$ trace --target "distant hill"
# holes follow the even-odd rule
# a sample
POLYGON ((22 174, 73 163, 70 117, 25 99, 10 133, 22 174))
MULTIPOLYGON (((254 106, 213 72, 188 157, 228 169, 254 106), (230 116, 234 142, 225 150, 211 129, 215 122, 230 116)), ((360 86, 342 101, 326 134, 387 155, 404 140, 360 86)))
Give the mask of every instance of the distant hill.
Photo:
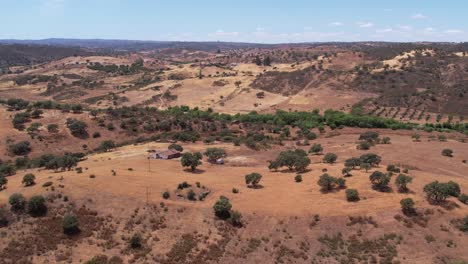
POLYGON ((53 46, 41 45, 19 44, 0 44, 0 67, 8 67, 15 66, 28 65, 46 62, 63 58, 65 57, 83 55, 89 55, 93 53, 78 47, 71 47, 53 46))

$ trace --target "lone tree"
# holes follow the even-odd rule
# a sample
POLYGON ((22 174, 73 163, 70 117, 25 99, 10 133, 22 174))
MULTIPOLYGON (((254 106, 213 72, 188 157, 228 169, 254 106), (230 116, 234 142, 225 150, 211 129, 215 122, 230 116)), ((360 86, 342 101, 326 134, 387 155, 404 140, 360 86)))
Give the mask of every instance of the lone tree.
POLYGON ((305 171, 311 161, 307 156, 307 154, 304 150, 301 149, 282 151, 274 161, 270 161, 269 169, 277 169, 286 166, 290 171, 294 170, 298 172, 305 171))
POLYGON ((69 118, 66 120, 66 124, 72 135, 78 138, 87 138, 88 136, 87 128, 87 124, 84 122, 73 118, 69 118))
POLYGON ((35 184, 35 175, 31 173, 27 173, 29 174, 24 175, 22 182, 25 186, 31 186, 35 184))
POLYGON ((239 212, 234 210, 230 212, 230 216, 228 220, 228 222, 232 225, 236 227, 242 227, 242 214, 239 212))
POLYGON ((102 151, 103 152, 107 152, 112 150, 116 148, 116 145, 114 141, 112 140, 106 140, 102 142, 101 141, 100 147, 99 145, 98 150, 102 151))
POLYGON ((214 204, 213 208, 216 216, 221 219, 228 219, 230 216, 230 211, 232 207, 232 206, 228 198, 224 196, 220 196, 219 200, 214 204))
POLYGON ((218 159, 222 158, 226 156, 226 153, 224 149, 220 148, 208 148, 203 154, 207 157, 209 162, 212 163, 216 163, 218 159))
POLYGON ((66 214, 63 219, 62 228, 63 226, 63 232, 68 235, 72 235, 76 234, 80 232, 79 224, 79 220, 77 216, 73 214, 66 214))
POLYGON ((258 184, 260 181, 262 177, 262 175, 254 172, 255 173, 251 173, 245 176, 245 180, 246 184, 250 184, 252 188, 258 188, 258 184))
POLYGON ((271 66, 271 60, 269 56, 268 56, 264 59, 263 64, 265 66, 271 66))
POLYGON ((31 197, 31 198, 28 202, 28 212, 31 216, 36 217, 45 215, 47 213, 47 209, 46 202, 43 196, 39 195, 38 195, 31 197))
POLYGON ((325 154, 325 155, 323 159, 323 162, 327 163, 332 164, 337 160, 337 155, 333 153, 329 153, 325 154))
POLYGON ((18 193, 13 193, 9 198, 9 203, 11 206, 11 210, 17 212, 22 211, 25 209, 26 205, 26 200, 23 195, 18 193))
POLYGON ((449 157, 453 157, 453 150, 449 149, 443 149, 441 153, 443 156, 449 157))
POLYGON ((402 212, 406 215, 411 215, 415 214, 414 202, 413 199, 409 198, 405 198, 401 200, 400 203, 402 210, 402 212))
POLYGON ((374 171, 369 177, 370 180, 374 188, 381 191, 385 191, 388 187, 388 185, 391 179, 391 176, 387 174, 383 173, 379 171, 374 171))
POLYGON ((317 143, 314 143, 310 149, 309 148, 309 153, 314 153, 312 154, 318 155, 322 153, 323 152, 323 148, 321 144, 317 143))
POLYGON ((398 186, 399 192, 407 192, 408 190, 407 184, 411 183, 413 178, 404 174, 399 174, 395 180, 395 184, 398 186))
POLYGON ((202 154, 198 152, 193 153, 189 152, 185 153, 184 152, 181 159, 181 163, 183 167, 190 167, 190 168, 192 172, 195 171, 198 166, 202 164, 201 160, 202 158, 202 154))
POLYGON ((426 194, 427 198, 430 202, 436 203, 440 203, 445 201, 446 199, 450 194, 450 190, 449 185, 435 181, 425 185, 423 189, 426 194))
POLYGON ((347 201, 353 202, 355 201, 359 201, 360 199, 358 191, 355 189, 347 189, 346 191, 346 195, 347 201))
POLYGON ((8 182, 8 179, 4 176, 0 174, 0 191, 4 189, 4 187, 5 189, 8 182))

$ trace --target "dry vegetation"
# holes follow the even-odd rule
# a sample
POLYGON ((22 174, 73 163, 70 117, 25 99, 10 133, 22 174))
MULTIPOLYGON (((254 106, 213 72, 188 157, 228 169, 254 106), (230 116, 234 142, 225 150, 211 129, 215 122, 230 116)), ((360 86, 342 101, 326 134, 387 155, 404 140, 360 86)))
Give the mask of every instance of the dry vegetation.
POLYGON ((12 67, 10 58, 9 73, 0 76, 0 263, 367 263, 465 263, 468 259, 468 174, 467 125, 463 119, 467 112, 465 47, 437 45, 430 47, 407 44, 357 44, 338 45, 245 46, 198 47, 175 48, 171 47, 104 54, 58 54, 49 61, 39 56, 34 65, 12 67), (149 150, 161 151, 169 148, 181 150, 182 157, 169 160, 148 159, 149 150), (37 200, 42 195, 47 210, 42 212, 37 200), (10 203, 13 194, 21 194, 25 200, 18 199, 10 203))

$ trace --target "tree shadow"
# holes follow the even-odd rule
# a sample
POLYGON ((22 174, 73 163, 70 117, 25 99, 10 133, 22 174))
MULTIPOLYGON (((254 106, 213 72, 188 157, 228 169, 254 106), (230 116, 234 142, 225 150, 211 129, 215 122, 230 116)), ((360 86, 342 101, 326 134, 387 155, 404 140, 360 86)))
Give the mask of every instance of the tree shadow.
POLYGON ((189 168, 187 168, 183 170, 184 172, 194 174, 201 174, 205 172, 205 170, 200 169, 196 169, 193 171, 189 168))
POLYGON ((247 188, 254 189, 262 189, 265 187, 263 185, 259 184, 258 184, 254 186, 252 185, 248 185, 247 188))

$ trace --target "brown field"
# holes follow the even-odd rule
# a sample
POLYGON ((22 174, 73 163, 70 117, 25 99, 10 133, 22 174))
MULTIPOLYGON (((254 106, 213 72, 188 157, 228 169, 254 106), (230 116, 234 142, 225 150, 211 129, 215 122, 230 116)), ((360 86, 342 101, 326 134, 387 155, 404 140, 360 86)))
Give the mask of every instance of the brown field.
MULTIPOLYGON (((436 262, 436 256, 452 259, 467 259, 467 239, 449 223, 451 219, 462 217, 468 213, 468 207, 453 199, 449 199, 455 209, 447 209, 427 203, 422 190, 424 185, 434 180, 459 182, 462 190, 468 190, 467 165, 461 162, 468 157, 468 149, 465 144, 452 140, 445 142, 428 141, 427 134, 423 135, 422 142, 412 142, 409 132, 380 131, 382 136, 391 136, 392 144, 375 146, 370 151, 383 156, 383 162, 376 170, 385 170, 386 164, 397 164, 411 168, 409 173, 415 180, 410 184, 411 194, 399 194, 392 181, 392 191, 387 194, 373 190, 367 177, 373 170, 366 172, 358 170, 352 172, 353 176, 346 179, 347 188, 356 188, 360 193, 361 201, 354 203, 346 202, 344 190, 323 194, 316 183, 324 168, 330 175, 339 176, 345 159, 365 153, 354 148, 360 129, 342 129, 339 134, 332 137, 323 136, 316 140, 324 146, 325 152, 335 152, 339 157, 336 164, 328 165, 321 162, 322 156, 310 156, 312 163, 309 171, 303 174, 303 183, 296 183, 293 178, 297 174, 289 172, 270 172, 266 167, 267 161, 273 158, 278 151, 292 147, 289 143, 285 146, 259 152, 222 143, 213 146, 225 148, 229 156, 225 165, 212 165, 205 161, 196 174, 183 170, 178 160, 146 160, 147 149, 164 149, 168 145, 163 143, 152 143, 122 147, 113 152, 92 155, 78 165, 83 168, 83 173, 27 170, 9 178, 8 188, 0 193, 0 202, 6 202, 8 196, 15 192, 20 192, 29 197, 34 194, 62 193, 77 205, 85 205, 103 215, 112 215, 113 221, 127 219, 135 208, 148 208, 147 202, 156 205, 163 201, 170 211, 161 213, 166 219, 167 227, 161 230, 147 233, 146 227, 137 224, 135 228, 154 238, 148 241, 152 252, 145 257, 146 261, 170 250, 170 241, 175 241, 183 234, 194 232, 210 237, 201 248, 220 240, 219 234, 211 233, 214 220, 211 207, 220 195, 228 196, 235 209, 243 213, 246 224, 227 243, 224 254, 217 260, 230 263, 237 259, 236 254, 250 238, 268 237, 269 241, 243 262, 253 263, 261 259, 274 262, 279 249, 273 246, 274 240, 287 247, 305 241, 311 246, 305 254, 311 258, 322 246, 316 241, 319 236, 336 233, 351 234, 359 230, 366 231, 368 238, 391 232, 403 235, 403 242, 398 247, 398 259, 404 263, 421 263, 436 262), (429 209, 434 211, 425 227, 414 225, 409 229, 393 217, 401 213, 399 202, 404 197, 412 197, 419 212, 429 209), (205 201, 191 202, 175 196, 176 185, 184 181, 194 185, 197 181, 212 191, 205 201), (345 225, 348 216, 371 216, 378 224, 377 228, 359 224, 359 228, 345 225), (244 175, 256 171, 263 175, 260 189, 247 188, 244 182, 244 175), (37 178, 37 184, 32 187, 21 187, 21 177, 28 172, 33 172, 37 178), (440 150, 447 147, 454 150, 454 158, 442 157, 440 150), (312 229, 308 226, 317 213, 322 220, 312 229), (54 181, 55 191, 41 187, 45 181, 54 181), (171 193, 170 200, 163 200, 161 195, 165 190, 171 193), (429 235, 436 237, 436 241, 429 244, 424 239, 429 235), (447 241, 453 241, 456 246, 450 249, 446 246, 447 241), (240 189, 238 194, 231 193, 232 188, 240 189), (117 173, 113 177, 112 170, 117 173), (161 240, 155 241, 154 236, 161 240)), ((72 251, 73 262, 100 253, 99 247, 83 240, 72 251)), ((203 151, 208 145, 198 144, 183 144, 186 151, 203 151)), ((288 256, 284 259, 296 263, 309 262, 304 259, 288 256)), ((114 239, 128 234, 128 230, 117 229, 114 239)), ((149 217, 149 209, 141 209, 143 217, 149 217)), ((35 260, 45 261, 51 257, 41 256, 35 260)), ((124 255, 124 259, 131 259, 131 255, 124 255)), ((109 254, 117 254, 114 248, 109 254)))

